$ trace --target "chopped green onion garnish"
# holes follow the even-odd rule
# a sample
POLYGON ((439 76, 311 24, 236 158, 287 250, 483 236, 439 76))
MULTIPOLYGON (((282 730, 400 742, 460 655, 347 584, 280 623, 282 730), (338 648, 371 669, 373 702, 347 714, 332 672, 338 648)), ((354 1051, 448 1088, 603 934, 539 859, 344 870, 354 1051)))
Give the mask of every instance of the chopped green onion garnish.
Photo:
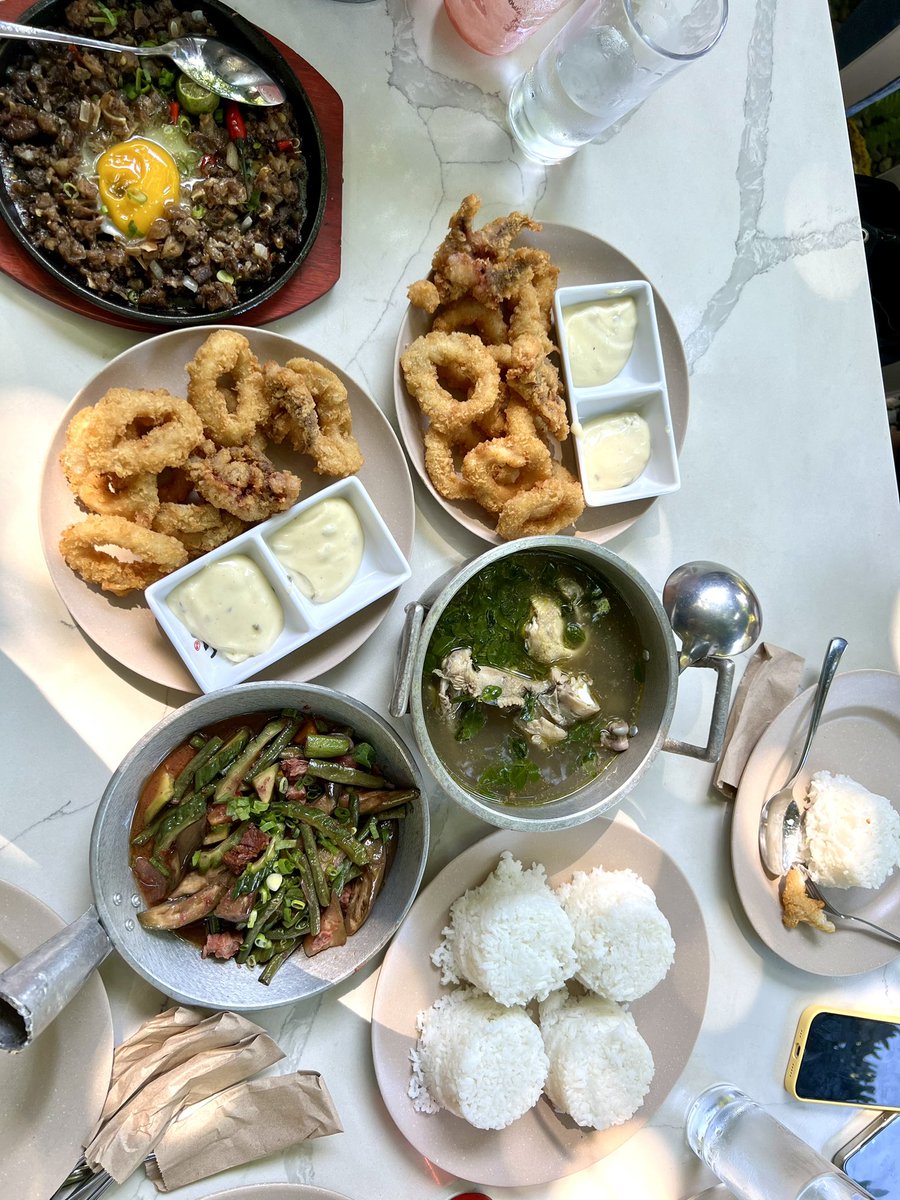
POLYGON ((235 281, 233 276, 227 271, 221 270, 217 272, 217 280, 222 283, 228 285, 233 285, 235 281))

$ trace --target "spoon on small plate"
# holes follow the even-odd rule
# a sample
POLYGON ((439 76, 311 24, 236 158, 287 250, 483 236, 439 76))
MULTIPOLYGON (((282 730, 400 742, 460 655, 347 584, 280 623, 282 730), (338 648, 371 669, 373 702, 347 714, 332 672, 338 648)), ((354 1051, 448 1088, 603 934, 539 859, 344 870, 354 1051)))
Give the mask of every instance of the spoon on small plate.
POLYGON ((73 45, 106 52, 127 53, 137 56, 168 57, 189 78, 203 87, 227 99, 250 105, 271 106, 283 103, 286 98, 285 92, 262 68, 236 50, 213 38, 190 36, 177 37, 159 46, 128 46, 36 27, 0 21, 0 37, 73 45))
POLYGON ((679 655, 679 672, 704 658, 726 658, 749 649, 761 634, 762 618, 760 603, 750 584, 733 570, 721 564, 697 559, 678 567, 669 577, 663 589, 662 603, 674 631, 679 637, 683 646, 679 655))
POLYGON ((789 778, 779 791, 767 800, 761 811, 758 837, 761 860, 769 875, 777 877, 787 873, 798 860, 802 835, 802 815, 793 794, 793 786, 805 764, 823 713, 828 693, 847 643, 845 639, 838 637, 831 640, 826 651, 816 688, 805 742, 799 758, 789 778))

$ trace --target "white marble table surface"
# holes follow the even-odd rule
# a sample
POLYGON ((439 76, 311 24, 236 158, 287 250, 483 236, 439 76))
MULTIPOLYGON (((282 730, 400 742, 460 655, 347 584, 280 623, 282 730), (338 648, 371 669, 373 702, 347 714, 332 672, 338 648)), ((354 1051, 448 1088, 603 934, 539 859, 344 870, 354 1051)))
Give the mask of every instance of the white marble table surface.
MULTIPOLYGON (((515 207, 596 233, 636 260, 666 298, 681 331, 691 369, 691 416, 681 462, 683 486, 610 544, 659 588, 674 565, 696 556, 729 562, 751 579, 763 600, 766 638, 805 655, 809 683, 829 637, 839 632, 850 640, 842 669, 899 668, 898 511, 856 206, 826 2, 735 4, 725 38, 709 59, 672 80, 619 128, 563 165, 544 171, 517 158, 503 123, 505 92, 568 10, 510 59, 485 59, 459 42, 436 0, 383 0, 361 5, 321 0, 235 0, 236 7, 300 51, 337 89, 345 105, 343 276, 328 296, 273 326, 341 364, 393 418, 391 358, 408 282, 422 275, 451 211, 470 190, 482 195, 487 217, 515 207)), ((3 784, 0 794, 0 877, 38 894, 68 920, 91 902, 85 859, 94 808, 109 774, 133 742, 183 697, 147 683, 94 652, 54 593, 42 559, 37 526, 40 472, 51 436, 72 396, 101 365, 137 340, 135 335, 68 314, 2 278, 0 283, 4 465, 0 474, 3 784)), ((551 1185, 502 1193, 531 1200, 608 1195, 677 1200, 712 1182, 682 1142, 681 1122, 686 1098, 708 1083, 726 1076, 829 1154, 850 1122, 850 1112, 791 1102, 780 1081, 796 1017, 812 1000, 900 1010, 899 964, 848 981, 807 976, 768 953, 745 919, 729 873, 728 808, 710 789, 710 767, 663 754, 620 810, 681 863, 704 907, 712 951, 711 997, 696 1052, 670 1099, 646 1129, 597 1166, 551 1185)), ((322 1069, 345 1121, 346 1133, 178 1192, 188 1200, 243 1182, 283 1180, 316 1184, 370 1200, 450 1197, 465 1187, 426 1164, 395 1130, 376 1089, 368 1045, 375 967, 325 997, 262 1017, 298 1067, 322 1069)), ((479 550, 479 543, 452 524, 419 487, 413 578, 370 643, 323 679, 386 712, 391 662, 404 603, 449 565, 479 550)), ((118 962, 103 967, 119 1039, 159 1007, 160 998, 118 962)), ((433 798, 433 839, 429 875, 490 829, 433 798)), ((699 741, 707 717, 707 676, 680 697, 672 733, 699 741)), ((108 1194, 118 1200, 157 1194, 138 1174, 108 1194)))

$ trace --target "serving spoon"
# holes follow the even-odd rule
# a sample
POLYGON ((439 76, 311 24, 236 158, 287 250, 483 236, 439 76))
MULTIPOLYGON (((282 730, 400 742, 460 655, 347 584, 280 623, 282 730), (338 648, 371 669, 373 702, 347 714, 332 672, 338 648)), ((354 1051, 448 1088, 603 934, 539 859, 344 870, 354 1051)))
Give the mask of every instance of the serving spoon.
POLYGON ((696 560, 678 567, 669 577, 664 587, 662 598, 663 606, 674 631, 680 638, 682 647, 679 657, 679 672, 704 658, 727 658, 751 648, 761 634, 762 618, 760 603, 753 589, 743 577, 724 565, 706 560, 696 560))
POLYGON ((272 106, 284 103, 286 96, 284 90, 258 65, 231 47, 213 38, 190 36, 178 37, 158 46, 130 46, 24 25, 0 21, 0 37, 73 45, 106 52, 127 53, 137 56, 168 57, 190 79, 224 98, 249 105, 272 106))
POLYGON ((799 758, 789 778, 779 791, 767 800, 761 811, 758 836, 760 856, 767 872, 774 877, 785 874, 798 859, 802 832, 802 815, 793 794, 793 786, 805 764, 823 713, 828 693, 847 643, 845 639, 839 637, 831 639, 826 651, 815 692, 805 742, 799 758))

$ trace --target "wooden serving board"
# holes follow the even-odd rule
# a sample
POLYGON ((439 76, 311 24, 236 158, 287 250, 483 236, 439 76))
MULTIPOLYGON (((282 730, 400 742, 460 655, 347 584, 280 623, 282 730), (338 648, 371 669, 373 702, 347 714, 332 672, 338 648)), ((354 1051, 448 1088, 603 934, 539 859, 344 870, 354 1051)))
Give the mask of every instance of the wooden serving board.
MULTIPOLYGON (((280 40, 265 34, 282 55, 305 89, 320 125, 327 160, 328 184, 324 216, 315 241, 306 258, 292 278, 269 299, 242 315, 231 319, 231 323, 253 326, 260 326, 297 311, 326 293, 340 277, 341 257, 343 128, 343 104, 337 92, 314 68, 280 40)), ((55 279, 40 266, 18 242, 4 221, 0 218, 0 271, 31 291, 75 313, 124 328, 142 331, 163 332, 165 327, 109 312, 84 300, 55 279)), ((0 8, 2 19, 15 21, 34 0, 5 0, 0 8)))

